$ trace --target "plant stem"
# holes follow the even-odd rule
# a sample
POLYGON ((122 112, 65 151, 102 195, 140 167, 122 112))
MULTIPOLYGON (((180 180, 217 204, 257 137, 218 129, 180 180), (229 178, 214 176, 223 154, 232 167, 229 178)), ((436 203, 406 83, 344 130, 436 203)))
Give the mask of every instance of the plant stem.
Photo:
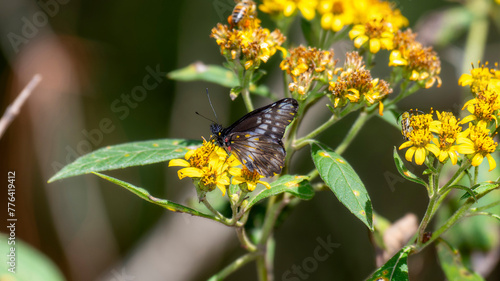
POLYGON ((251 100, 249 91, 248 87, 244 87, 242 90, 242 95, 247 111, 250 112, 254 110, 253 104, 251 100))
POLYGON ((472 212, 473 211, 476 212, 480 212, 496 206, 499 205, 500 205, 500 200, 495 202, 494 202, 490 204, 485 205, 477 208, 473 208, 472 212))
POLYGON ((363 111, 361 111, 361 112, 357 119, 351 127, 349 131, 343 140, 335 150, 336 153, 340 155, 345 151, 355 137, 360 131, 361 127, 366 123, 366 120, 372 115, 370 115, 363 111))
POLYGON ((306 145, 312 141, 312 139, 324 131, 336 122, 337 120, 333 114, 327 121, 307 135, 295 141, 295 143, 293 146, 295 150, 298 150, 306 145))
POLYGON ((236 230, 237 236, 241 244, 247 251, 251 252, 255 252, 257 249, 257 248, 250 240, 246 234, 244 227, 237 227, 236 230))
POLYGON ((417 237, 417 246, 416 244, 417 249, 420 249, 422 245, 422 239, 426 229, 429 223, 433 216, 436 202, 439 200, 439 195, 435 194, 431 197, 430 198, 429 203, 425 214, 421 222, 417 231, 418 236, 417 237))
POLYGON ((228 276, 246 264, 252 261, 258 257, 259 257, 259 253, 257 252, 252 252, 244 255, 235 260, 230 264, 216 274, 212 276, 209 280, 210 281, 216 281, 225 279, 228 276))
POLYGON ((204 198, 200 201, 205 205, 205 207, 209 210, 218 218, 225 224, 228 224, 229 222, 229 220, 225 217, 218 211, 208 202, 206 198, 204 198))
POLYGON ((267 269, 265 263, 265 259, 263 255, 259 255, 256 260, 257 271, 258 279, 260 281, 269 281, 268 278, 268 274, 267 269))
POLYGON ((469 198, 446 222, 446 223, 442 225, 439 229, 434 232, 429 240, 424 244, 421 243, 420 237, 417 239, 419 239, 417 245, 417 251, 421 250, 432 243, 432 242, 438 238, 446 231, 450 228, 461 218, 462 218, 471 205, 475 203, 474 199, 473 198, 469 198))
POLYGON ((464 172, 471 166, 470 162, 465 162, 453 176, 444 186, 439 189, 439 193, 442 194, 450 190, 452 186, 453 186, 459 182, 463 177, 466 173, 464 172))
POLYGON ((254 109, 252 101, 250 97, 250 93, 249 91, 250 83, 255 69, 256 68, 252 67, 250 69, 246 70, 244 76, 243 81, 239 81, 242 88, 242 94, 244 102, 248 112, 253 111, 254 109))

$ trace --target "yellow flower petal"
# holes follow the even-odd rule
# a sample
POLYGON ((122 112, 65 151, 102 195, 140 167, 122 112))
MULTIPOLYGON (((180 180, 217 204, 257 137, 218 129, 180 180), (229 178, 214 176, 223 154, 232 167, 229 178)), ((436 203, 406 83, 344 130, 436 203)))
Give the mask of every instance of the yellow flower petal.
POLYGON ((381 43, 379 39, 376 39, 372 38, 369 44, 370 44, 369 48, 371 53, 376 53, 380 50, 381 46, 381 43))
POLYGON ((266 187, 268 189, 272 188, 271 187, 269 183, 264 181, 258 181, 258 183, 260 183, 266 187))
POLYGON ((173 159, 169 161, 168 166, 169 167, 176 166, 185 167, 189 167, 190 165, 191 164, 187 161, 183 159, 173 159))
POLYGON ((488 170, 491 171, 496 168, 496 162, 494 158, 489 154, 487 154, 486 157, 488 161, 490 169, 488 170))
POLYGON ((412 147, 411 147, 406 151, 405 155, 405 159, 409 162, 411 162, 416 149, 413 145, 412 147))
POLYGON ((472 165, 475 166, 479 166, 482 162, 484 158, 484 156, 479 153, 476 153, 472 159, 472 165))
POLYGON ((179 179, 182 179, 186 177, 196 178, 204 176, 203 175, 203 171, 200 169, 193 167, 188 167, 186 168, 181 169, 178 171, 178 175, 179 179))
POLYGON ((420 147, 416 149, 415 158, 415 163, 418 165, 422 165, 424 163, 426 156, 426 150, 423 148, 420 147))

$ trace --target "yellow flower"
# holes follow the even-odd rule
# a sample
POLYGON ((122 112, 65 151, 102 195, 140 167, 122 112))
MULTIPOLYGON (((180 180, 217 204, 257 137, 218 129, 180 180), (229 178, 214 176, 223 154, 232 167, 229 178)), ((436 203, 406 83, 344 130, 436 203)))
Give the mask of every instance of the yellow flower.
POLYGON ((315 11, 317 4, 317 0, 263 0, 263 4, 259 5, 259 9, 263 12, 273 15, 282 14, 287 17, 293 16, 298 9, 302 13, 303 17, 308 20, 312 20, 315 16, 315 11))
POLYGON ((422 44, 416 41, 416 35, 409 29, 404 32, 398 31, 394 37, 394 50, 391 52, 389 60, 389 66, 399 66, 403 68, 406 78, 418 82, 423 88, 431 88, 437 81, 437 86, 440 87, 441 83, 441 79, 439 76, 441 69, 440 60, 435 51, 430 47, 423 47, 422 44))
POLYGON ((432 122, 430 129, 433 133, 437 134, 438 138, 433 138, 433 142, 438 146, 439 150, 438 158, 440 162, 445 162, 449 157, 453 165, 457 164, 458 154, 458 150, 459 146, 455 144, 459 139, 461 143, 466 136, 466 135, 462 130, 460 124, 454 115, 450 112, 441 112, 437 111, 438 120, 432 122))
POLYGON ((336 73, 340 72, 340 73, 334 82, 333 76, 329 77, 329 90, 332 91, 332 102, 335 108, 345 106, 348 102, 353 103, 357 103, 364 101, 366 105, 370 106, 375 103, 379 102, 379 114, 383 109, 382 100, 393 91, 392 90, 386 81, 372 78, 370 71, 366 69, 362 57, 356 52, 346 53, 346 60, 343 68, 336 69, 336 73))
POLYGON ((481 92, 477 93, 476 97, 466 102, 463 107, 462 110, 466 108, 472 114, 464 118, 461 123, 464 124, 471 121, 475 120, 484 122, 489 123, 494 120, 496 125, 498 124, 497 116, 500 110, 500 97, 496 91, 486 90, 481 92))
POLYGON ((321 24, 322 28, 328 30, 330 29, 336 32, 341 30, 345 26, 350 25, 354 20, 354 15, 355 11, 351 1, 335 0, 320 0, 318 7, 318 11, 321 15, 321 24))
POLYGON ((249 171, 246 167, 243 168, 230 168, 229 173, 233 176, 232 180, 232 184, 239 185, 240 189, 245 192, 249 192, 253 191, 258 183, 262 184, 268 189, 272 188, 268 183, 264 181, 259 180, 264 177, 254 170, 253 172, 249 171))
POLYGON ((490 130, 486 128, 486 122, 480 122, 476 125, 471 124, 473 123, 469 123, 469 128, 463 133, 469 138, 463 138, 457 141, 457 143, 461 144, 458 150, 459 153, 472 155, 472 166, 479 166, 486 156, 490 167, 489 172, 496 168, 496 162, 491 155, 496 149, 498 145, 489 134, 490 130))
POLYGON ((207 142, 205 139, 202 146, 194 150, 189 150, 185 155, 184 159, 174 159, 169 162, 169 166, 176 166, 185 167, 178 171, 178 177, 181 179, 188 177, 192 178, 198 188, 203 192, 208 192, 213 191, 215 187, 219 188, 224 196, 226 191, 226 188, 230 183, 228 175, 228 168, 239 165, 241 163, 236 159, 234 155, 228 156, 225 150, 216 145, 213 141, 207 142))
POLYGON ((344 1, 349 2, 352 6, 354 16, 353 23, 356 24, 363 24, 370 21, 374 18, 383 18, 395 28, 395 30, 408 25, 408 21, 401 13, 398 9, 393 9, 393 3, 387 1, 373 0, 359 0, 355 1, 344 1))
POLYGON ((433 121, 432 112, 429 114, 412 115, 410 118, 410 124, 411 130, 408 135, 409 140, 402 144, 399 148, 399 150, 406 148, 408 148, 405 154, 406 161, 412 162, 414 155, 415 157, 415 163, 418 165, 422 165, 427 157, 428 151, 432 152, 437 158, 440 153, 440 149, 436 145, 431 143, 432 138, 433 138, 431 130, 432 122, 433 121))
POLYGON ((216 27, 212 29, 211 37, 215 38, 217 43, 220 47, 221 53, 228 60, 239 60, 241 64, 247 69, 251 67, 258 67, 261 62, 267 62, 271 56, 275 54, 277 50, 283 50, 280 46, 286 39, 277 28, 271 33, 269 29, 260 27, 260 20, 256 18, 249 18, 241 29, 232 29, 225 25, 219 23, 216 27))
POLYGON ((470 85, 471 90, 473 93, 477 93, 486 90, 486 89, 493 90, 500 92, 500 82, 499 77, 496 77, 496 71, 492 69, 491 71, 488 67, 488 61, 486 63, 477 68, 472 67, 471 74, 464 74, 459 78, 458 83, 461 86, 465 86, 470 85))
POLYGON ((384 18, 374 18, 364 24, 359 24, 354 26, 349 33, 350 40, 354 40, 354 45, 356 48, 360 48, 366 43, 368 43, 369 51, 372 53, 377 53, 381 49, 393 50, 393 45, 394 29, 391 23, 387 22, 384 18))
POLYGON ((326 81, 328 78, 328 73, 334 72, 333 71, 337 61, 333 59, 334 55, 333 49, 326 51, 319 49, 308 47, 300 46, 290 50, 290 56, 282 61, 280 65, 281 69, 291 76, 292 82, 288 85, 290 90, 296 98, 305 99, 314 80, 322 80, 326 81))
POLYGON ((365 103, 370 106, 378 102, 379 106, 379 116, 383 116, 384 105, 383 105, 382 101, 385 97, 391 93, 392 93, 392 89, 389 87, 389 83, 383 80, 376 78, 371 81, 371 87, 368 91, 364 93, 365 103))

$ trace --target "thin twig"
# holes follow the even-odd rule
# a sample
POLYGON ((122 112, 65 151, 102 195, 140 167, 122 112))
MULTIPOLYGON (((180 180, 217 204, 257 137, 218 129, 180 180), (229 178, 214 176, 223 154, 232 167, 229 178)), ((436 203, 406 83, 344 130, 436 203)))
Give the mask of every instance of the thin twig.
POLYGON ((33 76, 33 77, 26 87, 22 91, 12 104, 8 106, 4 114, 0 120, 0 138, 2 137, 7 128, 19 113, 21 107, 27 99, 31 94, 32 92, 42 79, 41 74, 37 74, 33 76))

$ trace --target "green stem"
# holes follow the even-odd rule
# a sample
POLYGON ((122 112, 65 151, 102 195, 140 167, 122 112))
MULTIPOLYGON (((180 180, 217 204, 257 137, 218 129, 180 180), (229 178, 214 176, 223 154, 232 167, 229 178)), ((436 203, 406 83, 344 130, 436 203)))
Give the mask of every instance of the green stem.
POLYGON ((248 263, 254 260, 258 257, 259 257, 259 253, 257 252, 252 252, 244 255, 235 260, 230 264, 216 274, 211 277, 208 281, 217 281, 222 280, 248 263))
POLYGON ((281 210, 285 206, 284 199, 285 194, 281 194, 276 196, 272 196, 269 200, 268 207, 262 228, 261 229, 261 235, 259 240, 258 245, 265 245, 268 238, 271 234, 275 224, 277 218, 281 210))
POLYGON ((496 206, 499 205, 500 205, 500 201, 495 201, 497 202, 494 202, 490 204, 485 205, 480 207, 471 209, 471 211, 478 212, 480 212, 496 206))
POLYGON ((337 148, 335 150, 336 153, 340 155, 345 151, 355 137, 360 131, 362 127, 366 122, 366 121, 371 115, 367 114, 366 112, 362 111, 355 122, 354 123, 351 127, 349 131, 337 148))
POLYGON ((255 252, 257 249, 257 248, 250 240, 246 234, 244 227, 237 227, 236 230, 237 236, 241 244, 247 251, 251 252, 255 252))
POLYGON ((247 111, 249 112, 254 110, 253 104, 251 100, 249 91, 248 87, 244 87, 242 90, 242 95, 247 111))
POLYGON ((337 120, 333 114, 327 121, 307 135, 295 141, 295 144, 293 144, 294 150, 298 150, 308 144, 311 143, 312 139, 327 129, 334 124, 337 120))
POLYGON ((266 266, 265 258, 263 255, 259 255, 256 260, 257 273, 259 281, 268 281, 268 274, 266 266))
POLYGON ((210 212, 211 212, 225 224, 229 224, 230 222, 230 220, 229 220, 225 217, 218 211, 208 202, 206 198, 203 198, 201 201, 210 212))
POLYGON ((421 243, 420 238, 419 236, 419 240, 417 246, 417 251, 421 250, 432 243, 432 242, 438 238, 446 231, 454 225, 458 220, 464 216, 466 211, 468 210, 471 205, 475 203, 474 199, 473 198, 469 198, 466 202, 466 203, 461 206, 440 228, 433 233, 431 237, 425 244, 421 243))
POLYGON ((425 231, 429 223, 432 218, 435 211, 435 205, 439 199, 439 196, 436 194, 430 198, 429 203, 426 212, 421 222, 417 231, 418 236, 417 237, 417 246, 416 244, 417 249, 421 247, 422 245, 422 240, 424 236, 425 231))
POLYGON ((243 81, 239 81, 242 88, 242 94, 244 102, 248 112, 253 111, 254 107, 251 99, 249 90, 250 84, 255 68, 253 67, 252 67, 245 71, 243 81))
POLYGON ((470 161, 466 161, 468 162, 464 162, 464 163, 448 182, 438 191, 441 194, 447 192, 462 179, 465 174, 466 174, 465 171, 471 166, 470 161))
POLYGON ((319 173, 317 169, 313 169, 312 171, 307 174, 307 176, 309 180, 310 181, 315 178, 319 175, 319 173))

